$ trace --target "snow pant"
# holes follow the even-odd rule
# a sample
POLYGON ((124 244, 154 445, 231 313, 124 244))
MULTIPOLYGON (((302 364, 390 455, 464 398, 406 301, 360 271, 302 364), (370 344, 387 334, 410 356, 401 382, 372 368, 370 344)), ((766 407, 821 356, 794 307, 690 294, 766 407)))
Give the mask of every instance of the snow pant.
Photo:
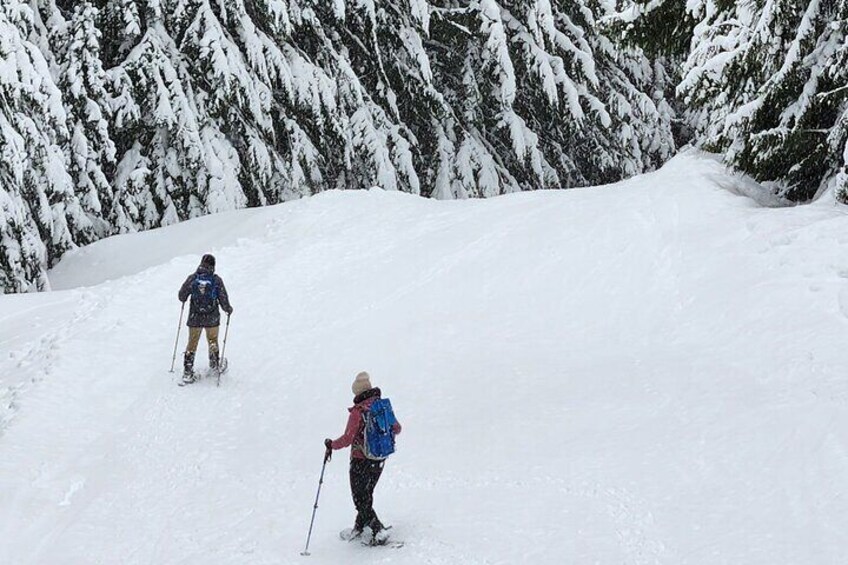
POLYGON ((374 534, 383 529, 383 525, 379 520, 373 508, 373 494, 382 472, 384 462, 366 459, 352 458, 350 462, 350 483, 352 496, 357 512, 354 528, 358 531, 369 526, 374 534))
POLYGON ((209 350, 210 358, 218 352, 218 342, 219 326, 203 328, 201 327, 189 327, 189 338, 186 350, 186 352, 195 353, 198 347, 199 340, 202 332, 205 328, 209 350))
POLYGON ((205 329, 208 345, 209 363, 211 368, 217 368, 219 363, 218 345, 218 341, 219 326, 201 328, 203 327, 189 327, 189 339, 184 357, 184 371, 187 375, 193 372, 193 366, 201 332, 205 329))

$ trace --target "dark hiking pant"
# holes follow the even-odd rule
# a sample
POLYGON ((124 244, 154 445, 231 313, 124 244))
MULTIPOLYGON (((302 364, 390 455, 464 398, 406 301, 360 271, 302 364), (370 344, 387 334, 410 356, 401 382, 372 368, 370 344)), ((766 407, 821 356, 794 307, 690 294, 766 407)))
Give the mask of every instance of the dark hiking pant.
POLYGON ((352 496, 357 512, 354 528, 359 530, 369 526, 374 534, 383 529, 383 525, 379 520, 373 508, 373 493, 383 470, 383 461, 352 458, 350 462, 350 481, 352 496))

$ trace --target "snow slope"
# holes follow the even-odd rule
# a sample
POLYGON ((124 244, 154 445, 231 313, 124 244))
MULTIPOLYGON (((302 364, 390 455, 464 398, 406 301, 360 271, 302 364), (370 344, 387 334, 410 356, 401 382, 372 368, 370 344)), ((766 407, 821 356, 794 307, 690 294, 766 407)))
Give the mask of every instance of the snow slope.
POLYGON ((827 202, 799 208, 764 209, 742 195, 741 182, 707 156, 688 153, 658 172, 605 188, 519 194, 482 201, 441 202, 381 191, 333 192, 281 206, 219 215, 152 232, 111 238, 70 255, 51 274, 54 293, 0 297, 0 564, 224 564, 339 563, 458 564, 842 564, 848 557, 848 341, 848 243, 844 213, 827 202), (376 509, 406 547, 372 549, 340 542, 336 533, 353 521, 344 452, 327 466, 309 557, 301 557, 321 468, 323 438, 343 432, 353 375, 365 368, 392 401, 405 429, 377 490, 376 509), (179 313, 176 290, 204 251, 213 251, 235 307, 227 348, 232 368, 219 389, 208 381, 182 389, 168 372, 179 313))

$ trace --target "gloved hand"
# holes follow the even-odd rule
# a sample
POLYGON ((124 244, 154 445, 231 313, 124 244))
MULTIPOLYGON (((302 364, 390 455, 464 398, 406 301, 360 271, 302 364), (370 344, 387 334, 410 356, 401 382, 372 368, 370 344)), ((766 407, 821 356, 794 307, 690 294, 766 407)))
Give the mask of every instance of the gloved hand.
POLYGON ((325 463, 330 461, 332 457, 332 440, 328 438, 324 440, 324 444, 326 448, 324 461, 325 463))
POLYGON ((231 315, 233 312, 233 307, 231 306, 230 305, 229 309, 225 310, 228 315, 231 315))

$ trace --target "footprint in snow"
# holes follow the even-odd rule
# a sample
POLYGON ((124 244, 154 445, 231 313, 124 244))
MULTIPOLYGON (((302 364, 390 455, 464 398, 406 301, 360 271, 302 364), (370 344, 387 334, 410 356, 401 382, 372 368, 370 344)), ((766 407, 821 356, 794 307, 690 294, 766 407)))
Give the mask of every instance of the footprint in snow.
POLYGON ((59 506, 70 506, 73 496, 80 490, 84 487, 85 483, 85 479, 80 479, 72 484, 69 488, 65 495, 63 499, 59 504, 59 506))

